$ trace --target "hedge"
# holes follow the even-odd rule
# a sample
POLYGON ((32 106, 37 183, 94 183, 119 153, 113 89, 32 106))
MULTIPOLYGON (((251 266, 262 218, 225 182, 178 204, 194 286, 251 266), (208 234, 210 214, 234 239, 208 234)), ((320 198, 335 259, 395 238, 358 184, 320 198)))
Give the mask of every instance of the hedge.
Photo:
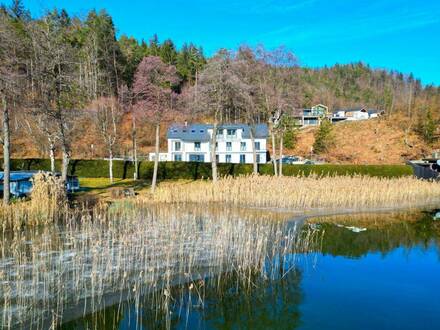
MULTIPOLYGON (((379 177, 397 177, 414 175, 411 166, 405 165, 338 165, 334 164, 312 165, 283 165, 283 166, 283 174, 287 176, 301 175, 309 176, 312 172, 318 175, 353 175, 358 174, 379 177)), ((198 179, 211 177, 211 165, 208 163, 174 162, 159 162, 158 180, 171 179, 198 179)), ((108 177, 108 161, 104 160, 71 160, 69 167, 69 174, 81 177, 108 177)), ((12 170, 50 170, 50 161, 47 159, 12 159, 11 164, 12 170)), ((236 175, 252 173, 252 164, 218 164, 218 171, 221 176, 228 175, 236 175)), ((128 161, 114 161, 113 168, 114 178, 133 178, 134 170, 133 163, 128 161)), ((139 163, 139 175, 141 179, 151 179, 153 170, 153 162, 143 161, 139 163)), ((259 173, 273 175, 273 169, 272 164, 259 164, 259 173)), ((56 160, 56 168, 60 170, 61 160, 56 160)))

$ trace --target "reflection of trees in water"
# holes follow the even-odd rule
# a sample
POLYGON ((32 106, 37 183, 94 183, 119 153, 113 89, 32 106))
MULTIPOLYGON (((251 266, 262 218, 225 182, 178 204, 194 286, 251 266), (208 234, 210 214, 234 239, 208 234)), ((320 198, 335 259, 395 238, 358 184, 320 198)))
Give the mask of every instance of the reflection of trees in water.
MULTIPOLYGON (((440 251, 440 221, 433 220, 431 212, 420 212, 413 215, 418 218, 412 221, 398 222, 393 220, 388 223, 386 218, 382 220, 380 226, 371 225, 366 231, 356 233, 351 231, 346 228, 336 226, 337 220, 333 219, 327 222, 325 218, 319 219, 313 222, 320 222, 320 228, 325 231, 322 241, 321 253, 338 256, 359 257, 371 252, 379 252, 385 254, 398 247, 410 248, 416 245, 426 249, 434 243, 440 251)), ((339 218, 339 223, 352 224, 356 223, 356 216, 348 216, 339 218)), ((373 217, 378 217, 378 215, 373 215, 373 217)), ((387 215, 382 215, 382 217, 387 217, 387 215)))
POLYGON ((206 310, 202 315, 204 323, 210 327, 224 329, 238 328, 255 329, 283 329, 287 328, 292 329, 299 325, 300 319, 299 305, 302 297, 300 287, 301 273, 298 271, 291 271, 281 280, 268 281, 257 277, 251 279, 252 283, 249 288, 241 286, 234 278, 222 283, 219 290, 213 290, 206 295, 206 310))
POLYGON ((170 309, 163 308, 163 298, 152 295, 144 298, 138 307, 132 302, 127 302, 119 306, 113 306, 99 312, 65 324, 60 329, 99 329, 128 328, 139 329, 167 329, 167 320, 169 328, 181 328, 202 329, 206 328, 227 329, 235 328, 240 329, 294 329, 300 325, 300 313, 299 308, 302 298, 300 286, 301 274, 298 270, 292 270, 281 279, 273 280, 264 279, 261 275, 251 275, 245 283, 236 275, 228 275, 171 289, 170 309))

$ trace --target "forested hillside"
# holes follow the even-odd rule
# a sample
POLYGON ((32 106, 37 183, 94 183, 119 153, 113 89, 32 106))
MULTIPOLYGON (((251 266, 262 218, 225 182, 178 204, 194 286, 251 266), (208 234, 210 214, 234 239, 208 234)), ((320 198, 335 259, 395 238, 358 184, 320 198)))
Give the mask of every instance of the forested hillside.
MULTIPOLYGON (((104 11, 91 11, 83 18, 73 16, 64 10, 53 10, 35 19, 18 0, 11 6, 2 5, 0 9, 0 90, 4 114, 10 118, 11 152, 14 157, 62 157, 67 163, 70 158, 86 158, 143 155, 154 148, 156 136, 160 136, 160 146, 165 147, 164 134, 169 123, 176 121, 245 122, 252 125, 258 122, 268 122, 277 142, 286 134, 287 148, 292 152, 310 150, 304 141, 313 145, 313 139, 280 119, 294 110, 320 103, 328 105, 330 110, 349 107, 365 107, 385 110, 384 127, 393 127, 399 133, 397 141, 379 141, 390 137, 378 134, 380 149, 369 148, 379 157, 365 157, 375 163, 399 162, 404 158, 405 152, 399 157, 386 155, 398 144, 410 149, 407 156, 416 157, 436 146, 440 113, 440 86, 425 86, 411 74, 372 68, 363 63, 357 63, 312 69, 303 66, 292 52, 282 47, 270 51, 261 46, 253 48, 244 45, 234 51, 222 50, 210 57, 204 55, 202 47, 189 43, 177 46, 170 40, 161 40, 156 36, 145 36, 145 40, 137 40, 122 33, 119 38, 111 16, 104 11), (417 149, 411 146, 411 139, 417 139, 417 149)), ((343 138, 338 133, 344 126, 335 125, 333 133, 337 135, 332 143, 339 151, 353 153, 350 148, 343 148, 344 144, 353 144, 356 131, 344 130, 343 138)), ((349 155, 337 156, 325 154, 329 161, 346 162, 354 161, 349 155)), ((358 125, 358 130, 372 130, 374 125, 358 125)))

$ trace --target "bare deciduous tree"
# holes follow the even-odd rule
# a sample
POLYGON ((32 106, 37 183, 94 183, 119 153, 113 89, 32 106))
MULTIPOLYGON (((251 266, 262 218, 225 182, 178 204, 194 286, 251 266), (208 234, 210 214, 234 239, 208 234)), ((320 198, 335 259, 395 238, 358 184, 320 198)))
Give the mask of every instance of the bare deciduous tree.
MULTIPOLYGON (((34 105, 34 111, 36 115, 43 117, 43 120, 55 123, 56 133, 56 137, 59 142, 62 154, 62 178, 65 182, 67 178, 68 167, 71 156, 71 141, 75 120, 79 112, 74 109, 80 99, 75 77, 76 71, 76 52, 72 45, 65 41, 68 35, 68 31, 59 16, 52 14, 44 17, 39 21, 34 21, 31 27, 30 32, 32 40, 32 53, 34 65, 32 73, 35 86, 34 105)), ((48 144, 52 143, 51 133, 48 137, 48 144)))
POLYGON ((258 85, 261 96, 261 104, 265 111, 268 119, 271 133, 272 145, 272 158, 274 169, 274 174, 278 175, 276 163, 276 148, 275 141, 276 127, 278 126, 283 114, 294 107, 297 99, 298 94, 293 85, 291 79, 292 74, 291 69, 297 65, 297 60, 295 55, 281 46, 271 51, 266 50, 264 47, 260 46, 255 51, 257 59, 260 64, 257 68, 256 76, 258 80, 258 85))
POLYGON ((96 128, 104 142, 108 153, 109 163, 109 174, 110 182, 113 182, 113 164, 114 150, 118 137, 118 128, 123 117, 123 109, 116 98, 112 97, 101 97, 93 102, 90 108, 93 122, 96 128))
POLYGON ((210 145, 210 150, 212 169, 212 178, 214 183, 218 180, 216 155, 217 131, 218 127, 224 122, 225 118, 228 118, 228 114, 236 108, 238 103, 242 102, 242 83, 233 68, 233 58, 230 52, 221 49, 207 64, 204 70, 200 74, 197 87, 198 91, 197 103, 195 105, 195 110, 207 116, 211 116, 213 121, 213 127, 210 145))
POLYGON ((8 204, 10 200, 10 152, 11 148, 10 143, 10 110, 18 108, 18 105, 24 98, 19 96, 24 94, 22 90, 25 86, 26 62, 24 57, 25 51, 23 40, 18 34, 17 30, 17 26, 13 26, 12 17, 6 12, 0 9, 0 96, 2 119, 2 126, 1 124, 2 135, 0 141, 3 145, 3 200, 4 204, 8 204))
POLYGON ((136 102, 135 106, 146 115, 147 119, 155 126, 155 153, 154 168, 151 189, 153 194, 156 188, 159 157, 160 129, 161 122, 171 113, 176 96, 172 88, 178 84, 179 80, 175 67, 164 63, 159 57, 154 56, 150 56, 144 58, 137 68, 133 85, 133 91, 136 102))

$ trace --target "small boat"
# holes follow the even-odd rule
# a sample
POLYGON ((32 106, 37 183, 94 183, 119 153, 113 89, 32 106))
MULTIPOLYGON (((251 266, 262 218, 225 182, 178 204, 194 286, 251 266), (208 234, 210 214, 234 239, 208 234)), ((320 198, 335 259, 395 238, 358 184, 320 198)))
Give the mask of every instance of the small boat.
POLYGON ((408 161, 407 164, 412 166, 414 174, 417 178, 431 180, 440 180, 440 158, 426 158, 421 160, 408 161))

